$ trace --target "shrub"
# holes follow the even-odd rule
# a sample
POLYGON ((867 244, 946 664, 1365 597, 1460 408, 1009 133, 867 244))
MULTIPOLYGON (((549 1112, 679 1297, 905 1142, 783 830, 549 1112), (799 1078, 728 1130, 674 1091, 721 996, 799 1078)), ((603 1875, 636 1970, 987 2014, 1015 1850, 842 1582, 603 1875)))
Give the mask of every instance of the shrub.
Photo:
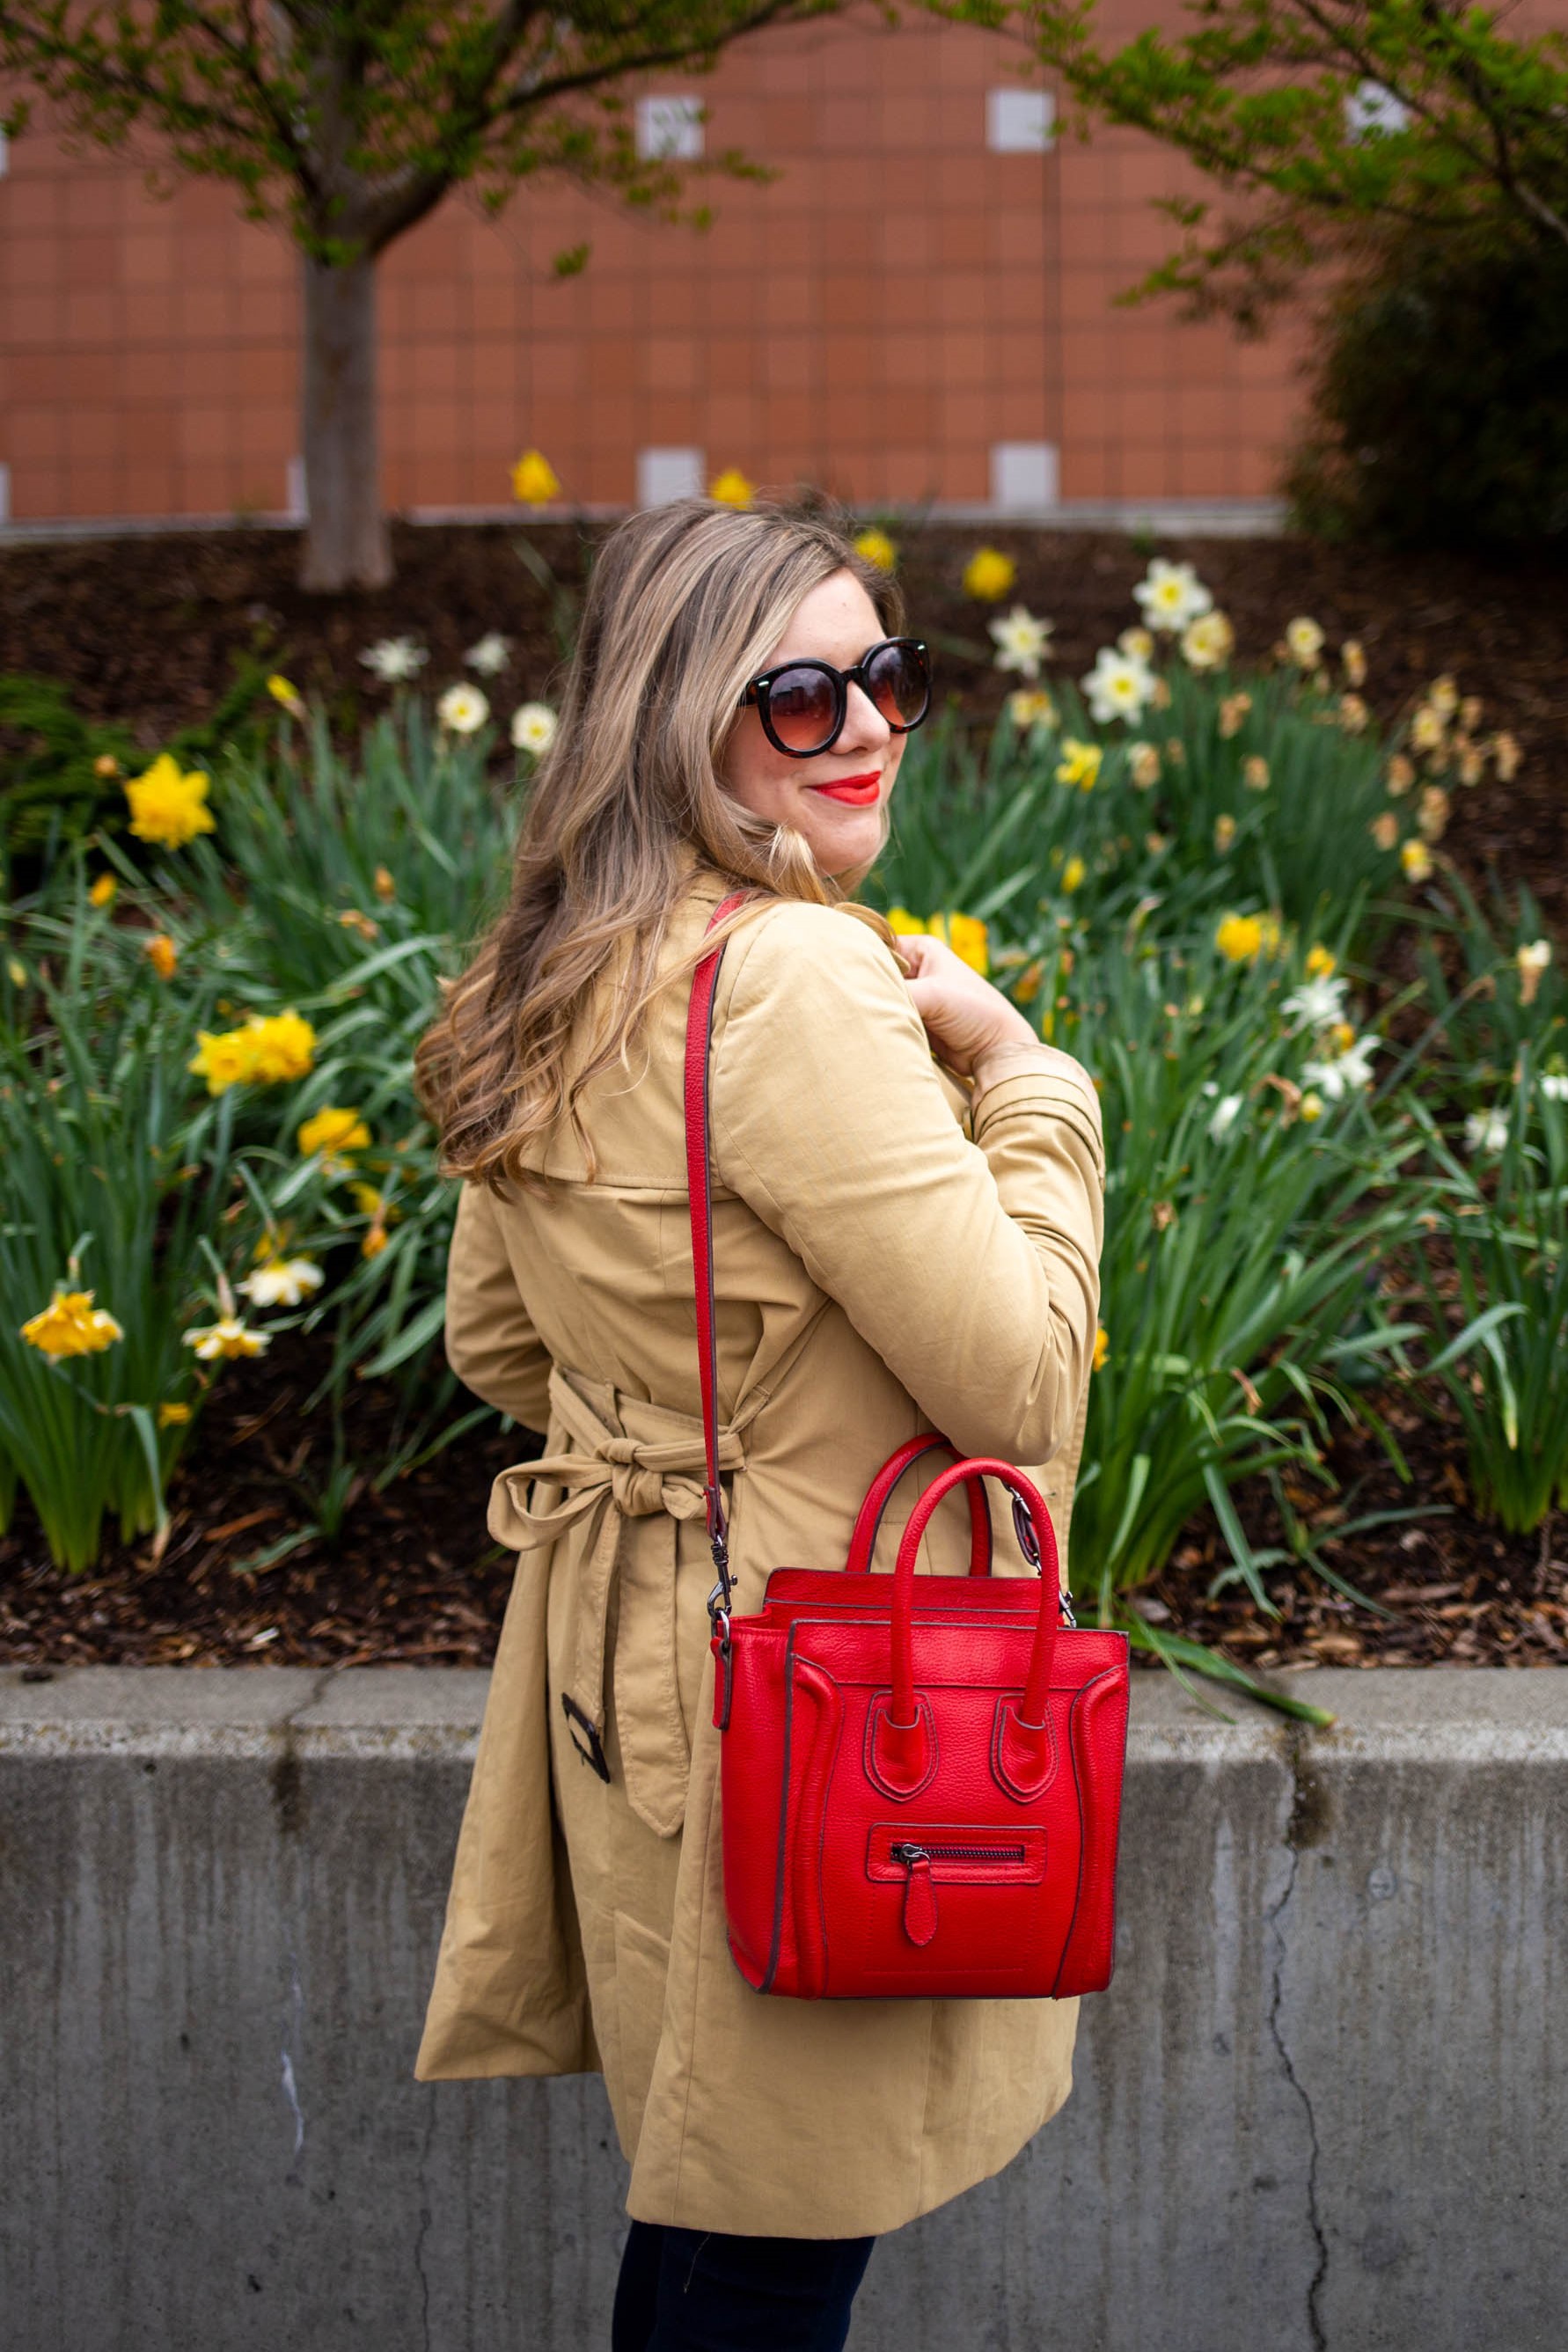
POLYGON ((1316 375, 1308 436, 1290 467, 1287 487, 1298 520, 1325 537, 1363 539, 1401 547, 1505 547, 1561 541, 1568 527, 1568 249, 1557 239, 1499 228, 1488 238, 1410 232, 1380 244, 1369 266, 1351 276, 1329 305, 1324 354, 1316 375))

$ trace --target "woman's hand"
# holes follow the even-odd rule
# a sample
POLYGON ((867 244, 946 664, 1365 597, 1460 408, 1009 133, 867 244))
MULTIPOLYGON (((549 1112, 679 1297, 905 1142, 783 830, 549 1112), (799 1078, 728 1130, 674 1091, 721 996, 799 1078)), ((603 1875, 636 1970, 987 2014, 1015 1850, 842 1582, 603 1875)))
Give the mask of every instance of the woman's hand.
POLYGON ((1023 1013, 942 940, 929 934, 898 933, 896 944, 908 973, 910 996, 939 1060, 958 1076, 973 1077, 977 1091, 994 1076, 1005 1075, 1005 1064, 1026 1053, 1038 1059, 1052 1053, 1033 1030, 1023 1013))

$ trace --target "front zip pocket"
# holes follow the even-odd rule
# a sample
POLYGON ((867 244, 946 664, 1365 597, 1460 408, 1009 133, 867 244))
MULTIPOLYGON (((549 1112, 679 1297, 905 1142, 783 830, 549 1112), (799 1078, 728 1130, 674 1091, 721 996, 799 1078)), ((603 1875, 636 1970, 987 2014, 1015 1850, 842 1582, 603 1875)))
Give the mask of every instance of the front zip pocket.
POLYGON ((1045 1876, 1046 1842, 1044 1827, 1025 1824, 998 1834, 981 1826, 945 1824, 923 1829, 902 1823, 873 1824, 868 1839, 867 1872, 872 1881, 903 1883, 902 1926, 909 1941, 922 1948, 932 1940, 939 1926, 938 1885, 955 1890, 1039 1882, 1045 1876))

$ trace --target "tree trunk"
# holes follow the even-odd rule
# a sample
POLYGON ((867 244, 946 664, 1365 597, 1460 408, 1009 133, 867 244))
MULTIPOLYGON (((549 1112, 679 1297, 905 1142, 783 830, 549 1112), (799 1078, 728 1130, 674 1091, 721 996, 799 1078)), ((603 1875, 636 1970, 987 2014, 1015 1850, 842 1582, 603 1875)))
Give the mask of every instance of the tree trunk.
POLYGON ((376 404, 375 260, 368 256, 348 266, 328 267, 302 254, 303 303, 302 433, 308 519, 300 573, 300 586, 315 592, 384 586, 393 578, 390 536, 380 505, 376 404))

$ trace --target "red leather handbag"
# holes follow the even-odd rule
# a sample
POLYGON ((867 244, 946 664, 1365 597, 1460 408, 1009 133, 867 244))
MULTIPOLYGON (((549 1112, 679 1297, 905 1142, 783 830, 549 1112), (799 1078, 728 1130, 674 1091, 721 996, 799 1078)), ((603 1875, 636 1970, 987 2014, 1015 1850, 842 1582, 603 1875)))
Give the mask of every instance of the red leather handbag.
MULTIPOLYGON (((932 1480, 912 1510, 891 1577, 869 1572, 871 1548, 895 1484, 907 1466, 947 1442, 931 1432, 900 1447, 871 1483, 853 1530, 847 1569, 774 1568, 758 1612, 736 1617, 719 1469, 708 1099, 709 1036, 722 942, 696 968, 688 1027, 685 1107, 706 1465, 707 1524, 719 1579, 710 1598, 721 1764, 723 1882, 730 1949, 744 1979, 760 1991, 802 1998, 1065 1996, 1104 1989, 1113 1967, 1115 1878, 1129 1696, 1127 1636, 1063 1622, 1055 1531, 1040 1494, 1015 1466, 993 1458, 961 1459, 932 1480), (969 1493, 971 1570, 965 1577, 915 1576, 915 1559, 925 1527, 943 1496, 962 1485, 969 1493), (1038 1578, 993 1578, 987 1478, 1010 1491, 1018 1538, 1038 1578)), ((739 894, 717 908, 715 924, 742 903, 739 894)))

